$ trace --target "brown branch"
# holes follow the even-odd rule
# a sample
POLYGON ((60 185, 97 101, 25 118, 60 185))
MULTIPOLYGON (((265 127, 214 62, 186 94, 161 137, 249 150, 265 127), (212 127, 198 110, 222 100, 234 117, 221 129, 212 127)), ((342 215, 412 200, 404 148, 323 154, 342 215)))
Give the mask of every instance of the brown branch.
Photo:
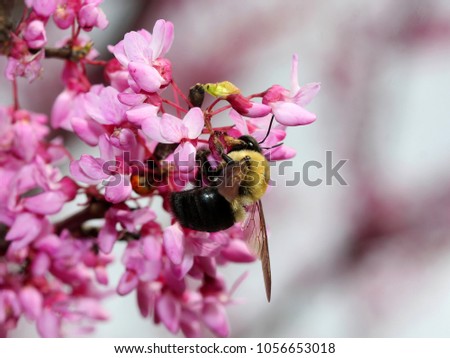
POLYGON ((105 201, 99 201, 95 200, 90 203, 86 208, 62 221, 55 224, 55 230, 58 235, 65 229, 69 230, 74 236, 82 236, 87 233, 83 228, 83 224, 88 221, 92 219, 104 218, 105 214, 112 204, 105 201))
POLYGON ((48 58, 57 58, 64 59, 68 60, 72 58, 72 50, 71 48, 66 46, 67 47, 57 48, 45 48, 45 57, 48 58))
POLYGON ((8 231, 8 227, 6 225, 2 224, 0 224, 0 257, 4 256, 6 253, 8 249, 10 242, 5 239, 8 231))
POLYGON ((12 13, 14 6, 14 0, 0 0, 0 54, 5 54, 9 52, 10 42, 10 32, 13 30, 12 13))

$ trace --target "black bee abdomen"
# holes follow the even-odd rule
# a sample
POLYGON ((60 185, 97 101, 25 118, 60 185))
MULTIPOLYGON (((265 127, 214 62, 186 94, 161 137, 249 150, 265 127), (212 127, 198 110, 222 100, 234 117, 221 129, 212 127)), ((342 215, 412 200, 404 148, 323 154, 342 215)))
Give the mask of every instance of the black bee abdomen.
POLYGON ((232 226, 235 221, 231 205, 223 196, 219 194, 217 187, 204 187, 178 192, 171 193, 170 201, 173 213, 182 226, 199 231, 214 232, 226 229, 232 226))

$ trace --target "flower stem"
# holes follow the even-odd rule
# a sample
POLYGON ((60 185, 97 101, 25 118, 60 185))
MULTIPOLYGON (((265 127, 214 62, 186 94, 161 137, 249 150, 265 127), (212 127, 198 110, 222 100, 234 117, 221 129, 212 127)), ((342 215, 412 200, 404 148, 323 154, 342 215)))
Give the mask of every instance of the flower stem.
POLYGON ((14 109, 16 112, 19 108, 19 106, 18 91, 17 80, 15 76, 13 82, 12 80, 13 92, 13 97, 14 109))
POLYGON ((168 104, 175 108, 177 111, 181 111, 182 113, 186 113, 187 111, 187 110, 181 107, 175 103, 171 101, 166 99, 162 99, 163 102, 168 104))

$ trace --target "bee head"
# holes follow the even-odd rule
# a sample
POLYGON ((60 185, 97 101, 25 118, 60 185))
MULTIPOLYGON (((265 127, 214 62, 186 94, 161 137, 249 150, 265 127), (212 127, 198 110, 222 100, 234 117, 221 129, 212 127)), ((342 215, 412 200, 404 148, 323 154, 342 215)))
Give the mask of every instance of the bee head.
POLYGON ((245 135, 238 138, 238 139, 240 143, 236 144, 235 144, 231 147, 230 151, 249 150, 255 151, 260 153, 263 151, 262 150, 257 141, 252 136, 248 135, 245 135))

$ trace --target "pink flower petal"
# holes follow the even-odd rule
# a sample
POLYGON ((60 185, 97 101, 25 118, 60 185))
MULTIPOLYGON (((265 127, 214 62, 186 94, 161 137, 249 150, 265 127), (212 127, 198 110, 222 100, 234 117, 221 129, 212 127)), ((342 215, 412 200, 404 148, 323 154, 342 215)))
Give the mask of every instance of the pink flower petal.
POLYGON ((74 200, 77 195, 77 190, 78 192, 79 187, 72 178, 68 177, 69 176, 65 176, 58 182, 60 186, 60 191, 64 194, 68 201, 74 200))
POLYGON ((100 230, 98 237, 98 243, 100 251, 106 254, 110 254, 112 250, 115 242, 116 242, 118 234, 116 230, 116 223, 111 221, 112 220, 106 220, 105 224, 104 224, 100 230))
POLYGON ((174 27, 171 22, 160 19, 155 24, 153 30, 153 36, 151 46, 153 50, 153 54, 152 59, 155 60, 160 57, 163 57, 169 50, 172 44, 174 37, 174 27))
POLYGON ((37 319, 41 313, 43 305, 43 298, 41 294, 35 287, 31 286, 26 286, 20 290, 19 295, 19 299, 24 312, 28 319, 33 320, 37 319))
POLYGON ((32 2, 32 6, 35 11, 40 15, 46 17, 50 16, 56 9, 57 0, 35 0, 33 1, 32 2))
POLYGON ((160 136, 159 131, 159 123, 160 119, 157 117, 158 107, 148 104, 140 104, 127 111, 126 115, 129 121, 137 125, 141 125, 144 132, 148 130, 152 134, 156 132, 158 136, 160 136), (147 125, 144 131, 144 124, 148 119, 152 119, 153 121, 147 125), (155 129, 152 125, 156 127, 155 129))
POLYGON ((187 129, 187 137, 190 139, 197 139, 201 133, 203 129, 204 125, 204 117, 203 112, 199 107, 195 107, 190 109, 183 119, 182 123, 187 129))
POLYGON ((102 9, 98 8, 98 13, 96 25, 99 29, 104 30, 109 24, 109 22, 105 14, 102 9))
POLYGON ((24 38, 27 42, 28 46, 33 49, 38 49, 42 47, 47 43, 47 39, 46 35, 45 26, 43 22, 39 20, 32 20, 27 26, 24 34, 24 38))
POLYGON ((224 306, 218 303, 214 302, 208 303, 207 301, 202 309, 203 319, 206 325, 213 333, 220 337, 225 337, 229 336, 229 325, 226 313, 224 306))
POLYGON ((184 254, 184 234, 179 225, 175 224, 168 227, 164 230, 163 237, 163 242, 166 253, 169 258, 173 264, 177 265, 181 264, 184 254))
POLYGON ((89 92, 85 94, 84 99, 84 103, 85 109, 88 115, 96 121, 101 124, 109 124, 101 110, 100 105, 100 99, 99 94, 91 92, 89 92))
POLYGON ((50 215, 59 212, 67 200, 67 198, 62 192, 56 191, 48 191, 24 199, 24 206, 27 210, 37 214, 46 215, 50 215))
POLYGON ((36 155, 36 151, 38 146, 38 139, 36 136, 35 130, 31 124, 23 121, 20 121, 13 126, 15 135, 14 140, 14 146, 13 146, 15 153, 26 161, 30 161, 36 155))
POLYGON ((110 142, 114 147, 127 151, 134 149, 137 143, 136 137, 134 133, 131 129, 127 128, 118 128, 111 134, 110 138, 110 142))
POLYGON ((190 270, 193 266, 194 262, 194 257, 191 251, 186 251, 183 257, 182 261, 180 265, 175 265, 172 269, 174 275, 178 280, 182 280, 190 270))
POLYGON ((154 304, 155 298, 155 296, 153 292, 150 287, 149 283, 140 282, 138 285, 137 290, 137 299, 139 310, 142 316, 144 317, 148 317, 152 312, 152 308, 154 304))
POLYGON ((243 118, 236 110, 232 109, 231 108, 229 115, 233 122, 235 126, 235 128, 239 131, 240 135, 245 135, 249 134, 247 123, 243 118))
POLYGON ((90 298, 81 298, 76 301, 75 308, 75 312, 80 312, 83 316, 97 320, 101 320, 104 321, 109 319, 109 314, 104 310, 99 301, 98 298, 94 298, 88 297, 90 298))
POLYGON ((272 104, 273 112, 277 121, 282 124, 288 126, 293 126, 310 124, 316 120, 316 115, 310 112, 294 103, 286 102, 277 102, 272 104))
POLYGON ((180 304, 173 295, 169 293, 164 293, 157 301, 156 306, 156 310, 161 320, 170 332, 174 333, 178 332, 179 328, 181 313, 181 308, 180 304))
POLYGON ((104 169, 109 170, 110 166, 114 166, 115 162, 114 148, 113 147, 109 141, 107 136, 106 134, 99 136, 99 142, 98 144, 100 153, 100 157, 103 161, 107 162, 105 166, 106 168, 104 169))
POLYGON ((310 83, 300 88, 300 89, 294 96, 294 102, 299 105, 303 107, 310 103, 315 96, 316 96, 320 89, 320 83, 310 83))
POLYGON ((189 172, 193 170, 195 166, 196 148, 189 142, 182 142, 177 148, 174 153, 174 159, 177 167, 180 171, 185 172, 189 172))
POLYGON ((268 152, 264 154, 269 161, 285 160, 293 158, 296 154, 296 150, 292 148, 285 145, 283 145, 270 150, 268 152))
POLYGON ((88 177, 94 180, 100 180, 108 178, 111 175, 107 171, 105 164, 101 159, 95 158, 89 155, 82 155, 78 162, 81 169, 84 174, 88 177))
POLYGON ((162 248, 160 242, 156 239, 150 236, 146 236, 141 239, 142 243, 142 247, 143 253, 146 259, 150 261, 159 261, 161 258, 162 252, 162 248))
POLYGON ((105 199, 112 203, 119 203, 124 201, 130 197, 132 189, 130 182, 129 176, 127 175, 116 174, 109 180, 105 186, 106 187, 105 194, 105 199))
POLYGON ((226 259, 233 262, 246 263, 255 261, 256 257, 252 254, 247 245, 244 241, 237 239, 230 241, 229 245, 221 250, 221 255, 226 259))
POLYGON ((99 105, 105 122, 100 124, 110 124, 119 125, 124 121, 125 117, 125 112, 129 107, 123 104, 118 100, 118 96, 119 92, 113 87, 110 86, 103 89, 100 95, 99 105))
POLYGON ((122 276, 119 282, 117 289, 117 293, 120 295, 125 295, 129 293, 136 288, 139 282, 139 279, 135 273, 127 270, 122 276))
POLYGON ((49 308, 45 308, 39 317, 37 321, 37 329, 40 335, 45 338, 55 338, 60 336, 60 331, 61 319, 54 313, 49 308))
POLYGON ((34 277, 44 276, 48 271, 50 267, 51 263, 50 259, 48 255, 42 252, 39 252, 33 259, 31 266, 31 270, 34 277))
POLYGON ((160 129, 162 137, 165 138, 168 143, 178 143, 184 138, 186 138, 188 129, 184 125, 182 121, 178 118, 169 114, 163 114, 160 124, 160 129))
POLYGON ((103 127, 98 123, 92 120, 76 116, 73 116, 70 120, 71 125, 75 133, 86 143, 92 146, 98 145, 98 140, 100 135, 104 133, 103 127))
POLYGON ((137 62, 130 62, 128 65, 128 69, 131 77, 142 90, 149 92, 154 92, 158 91, 161 85, 164 81, 163 77, 159 73, 154 67, 145 63, 137 62))
POLYGON ((53 128, 62 128, 66 130, 72 130, 70 120, 70 116, 72 113, 72 104, 74 100, 75 96, 75 92, 70 91, 66 89, 58 95, 54 102, 51 112, 51 124, 53 128))
POLYGON ((125 53, 127 57, 128 61, 135 61, 144 63, 148 63, 151 59, 151 49, 148 42, 139 32, 132 31, 124 35, 123 45, 125 53))
POLYGON ((79 164, 79 160, 74 160, 76 161, 71 162, 69 167, 71 175, 73 176, 73 178, 77 180, 85 183, 94 185, 99 183, 99 180, 93 179, 85 174, 81 168, 79 164))
POLYGON ((294 54, 292 58, 291 73, 291 91, 290 93, 292 97, 295 93, 297 93, 300 88, 298 81, 298 55, 294 54))
POLYGON ((180 326, 184 335, 188 338, 201 338, 202 336, 201 328, 202 328, 199 320, 196 314, 192 312, 188 311, 184 311, 182 315, 181 322, 180 326))
POLYGON ((20 213, 16 218, 13 225, 10 228, 6 235, 5 239, 8 241, 16 241, 20 243, 16 248, 18 249, 22 248, 26 246, 30 243, 37 238, 42 228, 42 223, 36 216, 29 213, 20 213))
MULTIPOLYGON (((138 106, 143 104, 147 97, 147 96, 143 94, 129 93, 119 93, 118 98, 120 102, 126 105, 133 106, 138 106)), ((127 114, 131 111, 129 110, 128 109, 127 114)), ((136 108, 131 109, 132 110, 136 108)))
POLYGON ((102 285, 108 285, 108 283, 109 283, 107 270, 102 266, 99 266, 95 267, 94 271, 97 282, 102 285))
POLYGON ((99 9, 97 8, 95 4, 88 4, 86 5, 81 7, 79 11, 78 12, 78 22, 81 27, 86 31, 90 31, 96 24, 99 13, 99 9))
POLYGON ((244 113, 245 116, 253 118, 263 117, 267 115, 272 112, 272 108, 269 106, 264 104, 252 102, 251 101, 252 105, 251 107, 247 109, 246 113, 244 113))
POLYGON ((128 58, 125 52, 124 45, 124 40, 122 40, 113 47, 112 48, 109 48, 121 65, 125 67, 125 68, 128 66, 129 62, 128 58))
POLYGON ((57 11, 55 11, 53 15, 53 19, 56 25, 61 29, 66 29, 72 25, 75 17, 75 10, 70 7, 59 7, 57 11))

